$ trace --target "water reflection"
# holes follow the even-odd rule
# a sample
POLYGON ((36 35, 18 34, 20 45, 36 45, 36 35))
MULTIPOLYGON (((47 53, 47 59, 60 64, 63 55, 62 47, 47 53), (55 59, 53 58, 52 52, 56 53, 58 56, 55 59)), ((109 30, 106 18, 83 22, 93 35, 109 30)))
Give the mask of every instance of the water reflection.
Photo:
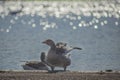
MULTIPOLYGON (((113 17, 119 19, 120 17, 120 5, 119 7, 120 2, 118 1, 113 1, 108 3, 107 1, 91 2, 58 2, 36 2, 38 1, 30 2, 23 2, 17 1, 18 2, 9 1, 11 2, 7 2, 2 5, 0 5, 0 17, 4 19, 6 16, 13 15, 13 16, 16 15, 13 20, 12 18, 10 21, 11 24, 15 24, 18 19, 22 17, 19 16, 27 15, 30 14, 32 18, 33 17, 36 15, 40 16, 43 20, 47 18, 48 17, 54 17, 58 19, 62 19, 64 23, 65 20, 70 21, 68 26, 72 26, 73 25, 73 30, 78 28, 81 27, 88 27, 92 25, 96 30, 98 27, 98 23, 100 23, 102 27, 103 26, 106 24, 108 24, 108 21, 106 20, 103 21, 99 20, 103 17, 106 18, 113 17), (91 17, 91 16, 95 17, 93 19, 86 22, 81 16, 87 17, 91 17), (76 24, 75 25, 79 25, 78 26, 74 26, 74 22, 75 21, 80 21, 80 23, 76 24), (82 19, 83 21, 80 20, 82 19), (13 14, 10 14, 11 13, 13 14)), ((49 28, 57 28, 54 26, 59 26, 54 22, 49 22, 49 20, 45 20, 47 21, 40 21, 40 25, 44 25, 43 30, 47 30, 49 28), (49 23, 51 24, 48 24, 49 23)), ((27 24, 31 24, 31 25, 34 29, 36 26, 35 20, 33 19, 31 19, 31 20, 27 22, 27 24)), ((25 20, 21 20, 22 25, 23 24, 26 24, 26 21, 25 20)), ((115 24, 116 26, 119 25, 118 21, 115 21, 115 24)), ((7 32, 9 32, 8 28, 6 31, 7 32)), ((0 3, 1 4, 2 4, 2 2, 0 3)), ((0 30, 3 31, 5 30, 0 30)))

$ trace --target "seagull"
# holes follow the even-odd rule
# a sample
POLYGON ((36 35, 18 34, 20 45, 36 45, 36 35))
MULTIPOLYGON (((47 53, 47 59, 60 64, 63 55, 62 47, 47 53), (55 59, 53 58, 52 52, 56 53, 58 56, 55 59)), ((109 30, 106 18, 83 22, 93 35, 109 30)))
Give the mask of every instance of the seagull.
POLYGON ((48 70, 48 67, 46 66, 47 65, 42 62, 38 61, 21 61, 26 63, 22 65, 23 69, 26 70, 48 70))
POLYGON ((62 42, 55 44, 53 40, 49 39, 46 40, 41 43, 48 45, 50 48, 47 55, 44 54, 46 53, 42 53, 41 56, 41 61, 45 62, 49 67, 50 65, 50 67, 53 72, 55 67, 60 67, 64 68, 64 71, 66 71, 67 65, 68 67, 71 63, 70 55, 68 54, 66 53, 68 53, 74 49, 76 49, 83 50, 81 48, 75 47, 69 49, 66 47, 66 43, 62 43, 62 42))
POLYGON ((46 53, 42 52, 40 57, 41 61, 22 61, 20 62, 24 62, 26 63, 22 65, 23 69, 26 70, 49 70, 48 65, 45 64, 44 59, 45 54, 46 53))

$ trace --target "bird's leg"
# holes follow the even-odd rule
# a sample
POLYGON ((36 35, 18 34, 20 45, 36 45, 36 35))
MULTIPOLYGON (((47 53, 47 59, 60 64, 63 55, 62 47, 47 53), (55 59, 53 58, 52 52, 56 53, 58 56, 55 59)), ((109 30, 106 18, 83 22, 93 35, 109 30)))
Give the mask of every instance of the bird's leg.
POLYGON ((67 67, 65 65, 64 70, 65 72, 67 67))
POLYGON ((51 70, 54 71, 54 67, 52 66, 51 65, 51 70))

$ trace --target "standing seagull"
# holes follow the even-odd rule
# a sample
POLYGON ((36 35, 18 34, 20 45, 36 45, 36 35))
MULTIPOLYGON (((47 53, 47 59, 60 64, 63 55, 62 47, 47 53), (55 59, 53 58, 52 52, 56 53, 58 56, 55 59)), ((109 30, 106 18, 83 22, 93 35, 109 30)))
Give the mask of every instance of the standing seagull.
POLYGON ((57 67, 63 67, 64 69, 65 72, 67 67, 68 66, 71 64, 71 60, 70 59, 68 54, 67 56, 67 53, 74 49, 75 48, 67 49, 65 44, 64 46, 63 46, 59 48, 60 45, 63 45, 60 43, 61 44, 57 44, 55 45, 54 41, 50 39, 44 41, 41 43, 48 44, 46 45, 50 46, 50 50, 49 50, 47 55, 45 57, 45 53, 41 54, 41 58, 43 62, 47 63, 48 66, 50 66, 52 71, 54 71, 54 68, 57 67), (66 53, 65 55, 61 55, 64 53, 66 53))

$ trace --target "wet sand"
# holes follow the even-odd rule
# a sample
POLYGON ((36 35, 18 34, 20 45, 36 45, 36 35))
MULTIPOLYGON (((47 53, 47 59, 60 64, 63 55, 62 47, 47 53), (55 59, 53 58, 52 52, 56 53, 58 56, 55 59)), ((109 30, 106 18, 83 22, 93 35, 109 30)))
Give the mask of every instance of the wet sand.
POLYGON ((120 73, 118 72, 78 72, 70 71, 62 72, 63 71, 56 72, 58 71, 54 72, 40 71, 0 71, 0 80, 120 80, 120 73))

